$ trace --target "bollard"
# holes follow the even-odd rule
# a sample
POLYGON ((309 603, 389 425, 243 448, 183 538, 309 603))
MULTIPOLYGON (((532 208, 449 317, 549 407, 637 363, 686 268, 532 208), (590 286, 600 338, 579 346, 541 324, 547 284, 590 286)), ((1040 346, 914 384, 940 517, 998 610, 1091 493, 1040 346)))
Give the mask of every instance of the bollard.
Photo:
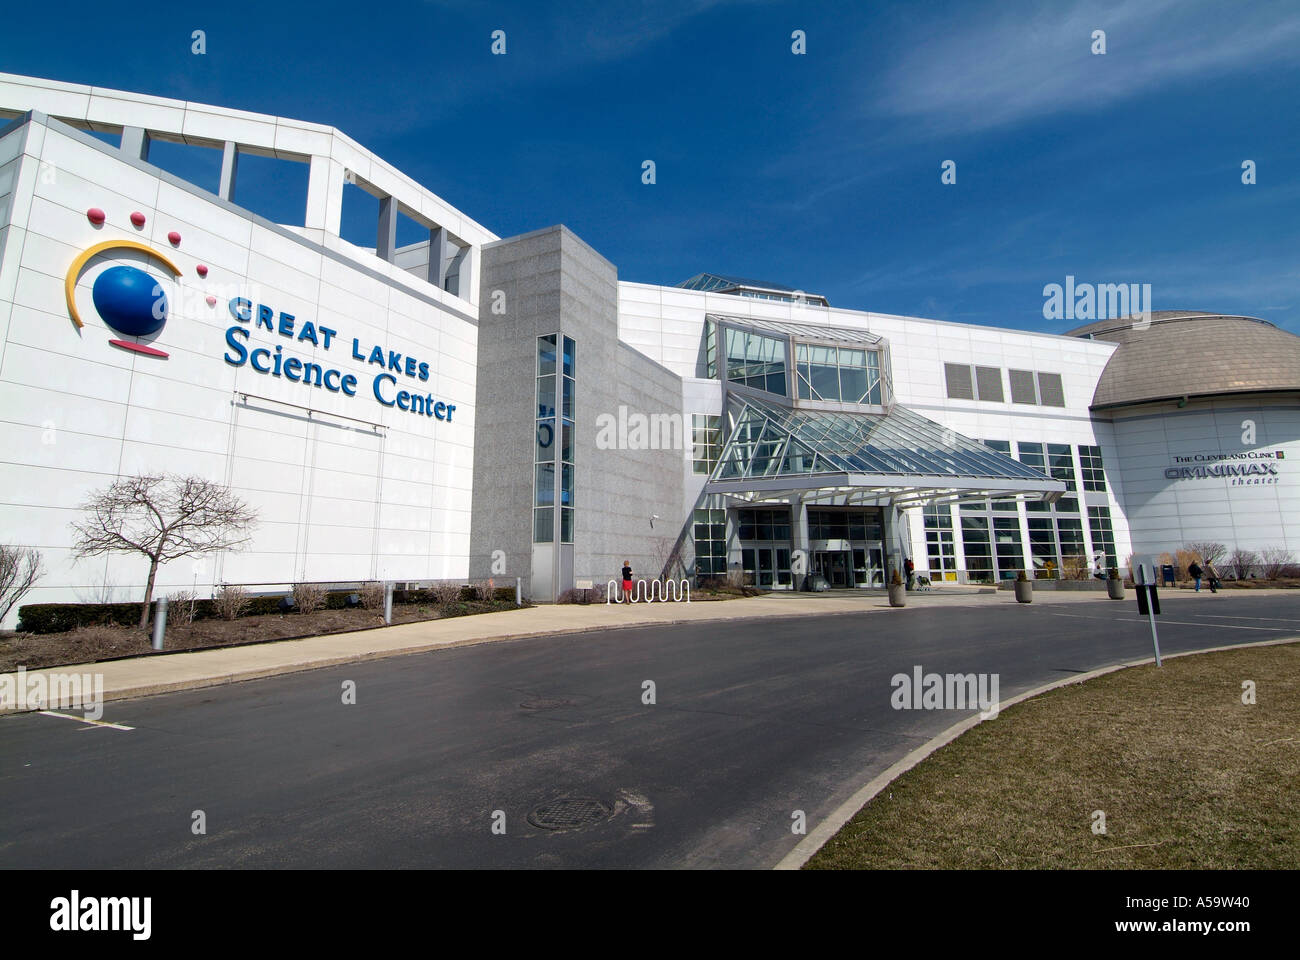
POLYGON ((160 651, 164 649, 164 639, 166 624, 168 600, 165 596, 156 600, 156 610, 153 629, 152 644, 152 650, 160 651))
POLYGON ((391 625, 392 621, 392 611, 394 588, 394 584, 390 582, 385 584, 384 605, 384 621, 386 625, 391 625))
POLYGON ((522 606, 522 589, 521 585, 522 581, 522 577, 516 577, 516 596, 515 598, 517 606, 522 606))

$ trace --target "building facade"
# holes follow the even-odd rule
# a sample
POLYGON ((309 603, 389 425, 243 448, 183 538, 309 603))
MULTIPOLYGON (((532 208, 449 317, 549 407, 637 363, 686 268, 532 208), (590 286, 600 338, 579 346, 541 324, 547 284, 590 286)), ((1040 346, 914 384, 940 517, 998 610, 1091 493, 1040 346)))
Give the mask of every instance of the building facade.
POLYGON ((163 566, 158 589, 209 592, 228 582, 273 592, 298 581, 339 583, 521 577, 531 597, 554 600, 574 586, 603 585, 629 560, 638 576, 745 577, 764 587, 793 589, 811 572, 840 587, 878 587, 908 558, 937 581, 992 582, 1017 575, 1060 576, 1205 539, 1248 548, 1300 546, 1288 532, 1300 499, 1290 467, 1300 455, 1300 340, 1258 319, 1179 314, 1096 325, 1061 336, 846 310, 779 284, 702 273, 676 287, 619 281, 617 267, 563 226, 502 239, 331 127, 91 87, 0 74, 0 542, 40 548, 46 573, 26 602, 136 599, 144 586, 144 564, 130 557, 77 559, 70 525, 88 494, 119 477, 142 473, 196 474, 228 484, 258 512, 259 524, 247 549, 163 566), (307 173, 306 205, 298 222, 274 223, 239 205, 239 158, 252 155, 302 163, 307 173), (218 173, 209 184, 176 177, 148 160, 159 142, 211 151, 218 173), (357 188, 376 201, 375 247, 358 247, 340 238, 344 192, 357 188))

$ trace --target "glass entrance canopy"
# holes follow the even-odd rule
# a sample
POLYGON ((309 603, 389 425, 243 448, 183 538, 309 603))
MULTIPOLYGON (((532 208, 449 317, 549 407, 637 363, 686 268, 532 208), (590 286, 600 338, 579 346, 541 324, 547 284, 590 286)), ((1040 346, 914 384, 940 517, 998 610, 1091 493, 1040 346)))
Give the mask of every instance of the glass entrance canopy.
POLYGON ((820 411, 796 408, 754 397, 731 394, 726 409, 728 438, 704 492, 757 500, 777 496, 839 491, 858 501, 902 503, 939 499, 968 499, 1027 494, 1054 501, 1065 489, 1065 484, 896 404, 885 413, 820 411))

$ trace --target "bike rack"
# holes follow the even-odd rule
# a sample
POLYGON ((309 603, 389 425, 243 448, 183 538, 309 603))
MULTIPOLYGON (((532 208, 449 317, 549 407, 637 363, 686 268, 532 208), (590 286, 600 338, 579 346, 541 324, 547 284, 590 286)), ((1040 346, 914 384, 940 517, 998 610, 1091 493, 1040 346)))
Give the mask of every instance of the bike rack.
MULTIPOLYGON (((630 601, 631 603, 646 602, 683 602, 690 602, 690 586, 687 580, 647 581, 643 579, 635 582, 630 601)), ((624 601, 625 595, 620 582, 612 579, 607 582, 606 604, 624 601)))

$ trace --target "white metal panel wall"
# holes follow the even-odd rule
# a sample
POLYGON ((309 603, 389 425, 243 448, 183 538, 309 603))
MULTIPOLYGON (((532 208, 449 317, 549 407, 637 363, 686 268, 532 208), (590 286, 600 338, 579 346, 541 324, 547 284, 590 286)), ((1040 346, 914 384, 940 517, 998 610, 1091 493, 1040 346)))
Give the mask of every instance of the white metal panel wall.
MULTIPOLYGON (((10 206, 15 218, 0 264, 0 315, 5 321, 0 362, 0 541, 37 545, 44 554, 46 574, 26 603, 100 598, 106 581, 121 600, 140 596, 146 571, 143 559, 72 560, 70 526, 86 493, 123 474, 155 470, 236 479, 237 492, 256 502, 263 520, 249 550, 207 564, 197 583, 202 594, 216 582, 440 578, 467 576, 477 330, 474 324, 192 191, 177 186, 57 129, 32 122, 10 206), (226 304, 237 295, 338 331, 331 349, 256 329, 247 342, 357 375, 355 398, 226 364, 225 330, 237 324, 226 304), (113 334, 99 319, 91 301, 91 286, 102 271, 115 263, 132 263, 156 277, 169 299, 169 319, 156 344, 170 355, 165 361, 109 346, 113 334), (352 338, 429 363, 428 382, 398 382, 457 405, 450 423, 383 406, 370 393, 377 366, 352 358, 352 338), (179 280, 146 255, 116 249, 89 262, 75 288, 85 327, 75 328, 64 305, 63 277, 79 251, 106 239, 139 240, 172 259, 183 272, 179 280), (258 404, 279 414, 235 410, 239 390, 275 402, 258 404), (382 442, 368 426, 341 442, 343 417, 381 424, 382 442), (285 422, 286 404, 318 411, 311 424, 285 422), (88 207, 102 207, 109 219, 97 229, 85 217, 88 207), (134 228, 127 217, 136 209, 147 217, 143 229, 134 228), (182 234, 178 247, 167 242, 172 230, 182 234)), ((193 564, 180 560, 161 570, 162 591, 193 585, 193 564)))

